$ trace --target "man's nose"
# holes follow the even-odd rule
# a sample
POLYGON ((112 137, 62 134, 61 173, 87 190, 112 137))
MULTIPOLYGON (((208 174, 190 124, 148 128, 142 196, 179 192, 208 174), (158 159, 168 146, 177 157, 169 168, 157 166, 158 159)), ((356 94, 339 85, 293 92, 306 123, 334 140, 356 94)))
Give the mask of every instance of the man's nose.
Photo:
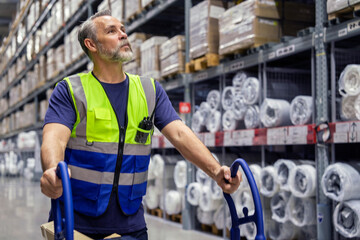
POLYGON ((119 39, 127 39, 128 36, 127 35, 124 31, 120 31, 119 34, 119 39))

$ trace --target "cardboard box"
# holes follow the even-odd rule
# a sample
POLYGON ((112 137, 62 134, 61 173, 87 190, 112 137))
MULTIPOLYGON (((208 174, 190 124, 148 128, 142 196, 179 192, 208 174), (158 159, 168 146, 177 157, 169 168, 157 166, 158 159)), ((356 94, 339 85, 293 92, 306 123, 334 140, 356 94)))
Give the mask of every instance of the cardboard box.
MULTIPOLYGON (((40 228, 41 228, 41 232, 44 240, 54 240, 54 222, 47 222, 49 223, 42 224, 40 228)), ((74 239, 77 240, 92 240, 92 238, 87 237, 87 236, 75 230, 74 231, 74 239)), ((121 236, 117 234, 113 234, 109 236, 104 239, 115 239, 121 237, 121 236)))
POLYGON ((161 75, 160 72, 160 60, 159 53, 160 45, 169 39, 165 37, 156 36, 149 39, 144 42, 141 46, 141 72, 143 76, 152 77, 158 79, 159 79, 161 75))
POLYGON ((136 33, 132 33, 129 37, 128 35, 128 40, 130 43, 133 53, 133 59, 138 63, 138 67, 142 66, 141 65, 141 45, 145 42, 147 38, 146 34, 142 33, 134 32, 136 33))
POLYGON ((164 59, 162 59, 160 64, 161 66, 161 76, 164 77, 173 74, 177 73, 181 73, 185 71, 185 53, 182 51, 178 51, 170 55, 164 59))
POLYGON ((294 2, 286 2, 288 1, 284 2, 284 19, 287 20, 298 21, 315 23, 315 5, 313 4, 306 4, 294 2))
POLYGON ((160 59, 162 60, 175 53, 179 51, 185 51, 185 37, 182 35, 177 35, 163 43, 160 48, 160 59))
POLYGON ((193 59, 201 57, 208 53, 218 54, 219 42, 219 23, 218 19, 225 10, 223 7, 223 2, 219 0, 205 0, 190 9, 190 58, 193 59))
MULTIPOLYGON (((220 55, 230 54, 239 50, 246 49, 257 45, 261 45, 270 42, 278 42, 280 39, 280 28, 278 20, 259 18, 254 16, 250 17, 242 18, 236 21, 229 21, 228 15, 234 15, 235 16, 238 11, 233 11, 232 14, 226 15, 220 19, 220 24, 223 26, 220 30, 220 42, 219 51, 220 55)), ((242 8, 238 8, 238 10, 243 11, 242 8)))
POLYGON ((141 9, 141 0, 130 0, 132 1, 127 0, 126 2, 125 0, 125 16, 127 20, 132 17, 138 13, 140 13, 141 9))
POLYGON ((336 12, 346 8, 349 6, 349 2, 351 2, 351 0, 347 1, 349 0, 327 0, 327 12, 328 14, 336 12))
POLYGON ((141 68, 139 64, 134 60, 133 61, 124 63, 123 66, 123 71, 127 72, 128 73, 137 75, 141 75, 141 68))
POLYGON ((111 0, 110 4, 111 12, 112 12, 112 16, 120 20, 121 22, 124 18, 124 5, 123 0, 111 0))

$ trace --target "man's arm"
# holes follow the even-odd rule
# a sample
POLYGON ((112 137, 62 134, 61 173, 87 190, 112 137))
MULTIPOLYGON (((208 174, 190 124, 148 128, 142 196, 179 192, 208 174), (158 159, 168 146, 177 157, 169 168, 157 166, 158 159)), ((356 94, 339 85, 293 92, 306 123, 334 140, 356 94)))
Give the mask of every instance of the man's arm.
POLYGON ((239 172, 235 178, 231 178, 230 175, 231 175, 230 168, 225 166, 221 166, 219 162, 216 161, 210 152, 207 148, 187 126, 181 121, 175 120, 166 125, 162 130, 162 132, 166 138, 170 141, 183 156, 183 157, 191 162, 200 168, 216 181, 218 185, 222 188, 224 192, 228 193, 232 193, 237 190, 241 180, 241 175, 239 172), (226 183, 225 179, 229 182, 230 183, 226 183))
POLYGON ((62 195, 62 186, 61 181, 56 175, 56 167, 59 162, 64 160, 64 154, 66 146, 71 134, 70 129, 66 126, 61 124, 55 123, 49 123, 44 126, 43 131, 43 140, 41 148, 41 159, 42 167, 44 172, 40 180, 41 189, 42 193, 51 198, 56 199, 62 195))

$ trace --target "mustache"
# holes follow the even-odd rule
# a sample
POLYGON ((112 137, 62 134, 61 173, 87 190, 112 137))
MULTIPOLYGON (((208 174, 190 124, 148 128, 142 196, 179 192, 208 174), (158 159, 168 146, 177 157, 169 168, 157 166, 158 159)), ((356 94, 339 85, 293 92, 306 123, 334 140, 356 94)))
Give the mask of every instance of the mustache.
POLYGON ((129 46, 131 50, 131 47, 130 42, 126 39, 122 40, 121 40, 118 46, 120 48, 127 45, 128 46, 129 46))

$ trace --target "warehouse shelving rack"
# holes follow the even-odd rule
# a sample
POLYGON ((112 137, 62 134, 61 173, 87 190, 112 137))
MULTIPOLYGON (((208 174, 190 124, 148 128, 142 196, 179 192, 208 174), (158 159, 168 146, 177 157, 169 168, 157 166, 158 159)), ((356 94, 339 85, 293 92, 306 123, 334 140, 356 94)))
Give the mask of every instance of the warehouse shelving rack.
MULTIPOLYGON (((220 65, 199 72, 188 74, 180 74, 176 78, 166 82, 162 82, 164 89, 170 93, 177 92, 177 96, 183 92, 185 102, 192 102, 193 110, 195 105, 194 89, 196 85, 208 81, 219 81, 219 89, 223 88, 231 75, 238 71, 247 70, 258 71, 258 76, 266 90, 268 70, 272 68, 272 64, 284 60, 294 58, 306 52, 311 66, 311 95, 315 97, 315 113, 311 124, 305 126, 289 126, 285 128, 298 128, 298 131, 303 131, 307 127, 306 144, 313 146, 317 170, 317 176, 321 176, 329 163, 336 161, 336 149, 341 148, 336 139, 343 139, 342 143, 348 143, 352 141, 349 137, 355 130, 348 128, 337 133, 337 125, 359 125, 359 121, 341 122, 338 115, 336 82, 340 71, 335 69, 339 61, 337 57, 338 51, 336 45, 339 41, 345 42, 360 35, 360 20, 356 18, 336 25, 325 26, 327 22, 325 1, 316 0, 316 25, 299 33, 296 38, 283 38, 281 42, 276 44, 267 44, 256 49, 251 54, 232 60, 223 61, 220 65), (339 137, 333 137, 326 143, 315 142, 315 126, 324 122, 330 122, 331 134, 339 137)), ((201 1, 157 0, 155 6, 144 11, 132 21, 126 24, 129 34, 138 31, 157 34, 166 34, 166 29, 159 27, 159 22, 163 20, 165 11, 179 11, 174 22, 181 24, 176 30, 167 35, 185 34, 189 40, 189 15, 190 7, 201 1)), ((198 134, 210 148, 215 148, 224 155, 228 147, 254 148, 261 153, 261 165, 265 165, 267 148, 273 148, 276 144, 266 144, 266 128, 261 128, 254 130, 240 130, 232 132, 222 132, 216 133, 226 139, 235 132, 239 136, 250 136, 248 142, 235 144, 224 141, 216 144, 214 141, 216 134, 198 134), (254 137, 264 136, 258 142, 254 141, 254 137)), ((85 1, 85 2, 66 24, 38 54, 34 59, 27 63, 26 67, 14 81, 0 94, 0 98, 7 97, 11 88, 18 84, 28 71, 32 69, 41 56, 54 46, 66 36, 68 29, 76 25, 83 15, 91 16, 93 7, 99 4, 98 0, 85 1)), ((88 62, 87 56, 83 56, 68 68, 0 115, 0 120, 21 108, 28 102, 35 102, 37 107, 39 96, 64 77, 74 72, 83 70, 88 62)), ((318 210, 318 239, 339 239, 338 235, 331 231, 331 201, 325 197, 320 188, 318 188, 317 196, 318 210)), ((8 63, 5 69, 0 75, 0 81, 4 76, 10 67, 22 53, 30 38, 45 20, 56 0, 51 0, 22 43, 18 48, 15 55, 8 63)), ((0 136, 0 139, 7 139, 15 137, 19 132, 41 129, 42 125, 37 115, 35 125, 0 136)), ((194 229, 194 216, 188 205, 183 213, 186 220, 182 222, 185 229, 194 229)), ((154 141, 153 148, 164 153, 168 147, 160 137, 154 141)), ((194 181, 194 168, 189 165, 188 182, 194 181)), ((29 0, 26 4, 24 12, 28 10, 33 1, 29 0)), ((187 40, 186 55, 189 62, 189 48, 187 40)), ((190 125, 191 113, 186 118, 186 123, 190 125)), ((295 143, 285 143, 278 146, 293 146, 295 143)), ((18 23, 24 20, 24 14, 19 17, 18 23)), ((10 40, 4 49, 3 54, 11 42, 10 40)), ((262 99, 266 96, 266 92, 262 92, 262 99)), ((19 25, 12 31, 16 33, 19 25)), ((355 142, 360 142, 359 136, 355 142)), ((357 53, 352 53, 357 58, 357 53)))

